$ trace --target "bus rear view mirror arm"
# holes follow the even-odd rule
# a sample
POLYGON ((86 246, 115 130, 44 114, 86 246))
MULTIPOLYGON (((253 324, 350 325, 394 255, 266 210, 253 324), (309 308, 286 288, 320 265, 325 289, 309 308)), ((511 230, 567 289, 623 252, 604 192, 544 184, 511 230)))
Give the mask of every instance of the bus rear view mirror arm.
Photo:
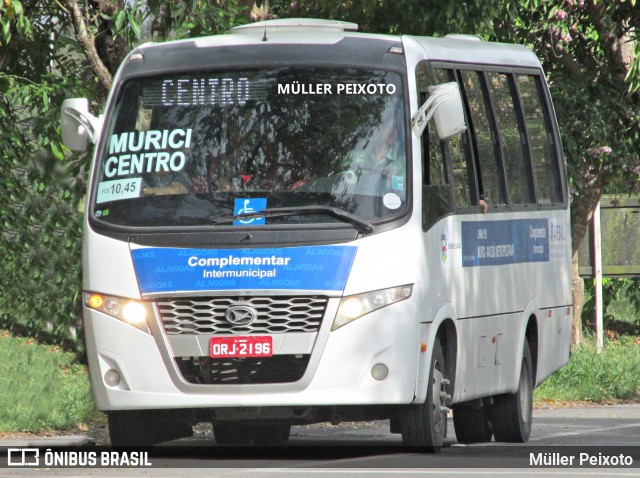
POLYGON ((87 148, 87 137, 94 145, 98 140, 102 124, 102 116, 98 117, 93 116, 89 111, 88 99, 84 98, 64 99, 61 110, 61 129, 63 144, 72 150, 79 151, 85 151, 87 148))
POLYGON ((433 116, 438 137, 441 141, 447 139, 466 130, 463 108, 459 87, 456 82, 450 82, 429 87, 430 96, 412 118, 412 129, 415 135, 420 137, 429 122, 433 116))

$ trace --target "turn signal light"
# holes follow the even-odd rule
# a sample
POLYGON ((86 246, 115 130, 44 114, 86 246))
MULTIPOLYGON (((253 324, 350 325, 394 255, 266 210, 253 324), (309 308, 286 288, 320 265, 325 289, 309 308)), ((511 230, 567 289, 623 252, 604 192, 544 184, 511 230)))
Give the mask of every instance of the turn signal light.
POLYGON ((147 317, 151 315, 147 309, 148 305, 143 302, 136 300, 110 296, 94 293, 85 293, 84 296, 86 306, 129 324, 150 334, 150 330, 147 323, 147 317))
POLYGON ((88 304, 91 308, 98 309, 104 306, 104 300, 102 296, 98 294, 91 294, 88 299, 88 304))

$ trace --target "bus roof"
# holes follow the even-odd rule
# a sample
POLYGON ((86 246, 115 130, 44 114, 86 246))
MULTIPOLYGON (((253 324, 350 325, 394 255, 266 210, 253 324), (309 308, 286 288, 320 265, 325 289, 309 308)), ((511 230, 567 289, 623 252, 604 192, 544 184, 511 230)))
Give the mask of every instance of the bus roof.
POLYGON ((235 27, 231 29, 231 33, 242 33, 254 29, 262 32, 264 28, 282 30, 289 30, 293 29, 302 30, 325 30, 358 31, 358 24, 335 20, 318 19, 310 18, 287 18, 285 19, 277 19, 252 23, 235 27))
MULTIPOLYGON (((233 28, 229 34, 158 43, 147 43, 135 49, 132 53, 142 53, 161 50, 163 55, 176 51, 178 63, 189 60, 184 58, 186 51, 192 48, 196 50, 220 47, 283 45, 334 45, 346 39, 358 38, 365 41, 376 40, 388 43, 401 41, 406 51, 411 50, 413 58, 446 62, 505 65, 533 68, 540 68, 540 62, 531 50, 521 45, 487 42, 470 35, 451 35, 441 38, 405 35, 401 36, 361 33, 357 32, 357 24, 333 20, 295 18, 263 21, 233 28)), ((361 47, 367 49, 364 43, 361 47)))
POLYGON ((476 37, 464 35, 455 35, 437 38, 406 35, 402 37, 404 45, 422 48, 427 59, 435 61, 516 66, 535 68, 540 68, 540 62, 536 55, 528 48, 522 45, 492 42, 485 42, 476 37))

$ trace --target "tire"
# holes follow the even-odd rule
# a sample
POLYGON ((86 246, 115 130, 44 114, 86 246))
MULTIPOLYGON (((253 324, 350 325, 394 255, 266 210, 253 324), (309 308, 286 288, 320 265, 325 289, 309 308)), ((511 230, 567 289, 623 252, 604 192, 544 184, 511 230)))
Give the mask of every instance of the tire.
POLYGON ((145 411, 116 411, 108 412, 108 426, 111 445, 115 447, 126 446, 151 446, 158 443, 193 435, 191 424, 178 420, 180 419, 169 412, 143 410, 145 411))
POLYGON ((449 382, 445 378, 444 374, 446 370, 442 348, 439 339, 435 339, 433 349, 429 371, 429 384, 426 399, 423 404, 409 406, 401 411, 399 416, 404 446, 420 447, 423 451, 433 453, 437 452, 441 449, 446 431, 447 423, 447 406, 449 398, 446 388, 449 382))
POLYGON ((491 420, 496 441, 503 442, 524 443, 528 441, 530 435, 532 423, 532 407, 534 383, 532 361, 529 344, 526 340, 524 344, 518 390, 513 394, 506 394, 495 397, 491 420))
POLYGON ((493 433, 488 411, 485 406, 474 407, 463 405, 453 406, 453 421, 456 437, 459 443, 465 444, 489 442, 492 440, 493 433))

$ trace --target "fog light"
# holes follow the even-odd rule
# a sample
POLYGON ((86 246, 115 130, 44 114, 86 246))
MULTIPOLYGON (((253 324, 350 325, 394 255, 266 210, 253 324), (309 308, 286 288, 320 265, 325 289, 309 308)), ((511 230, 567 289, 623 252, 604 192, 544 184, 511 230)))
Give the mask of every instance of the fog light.
POLYGON ((120 375, 118 371, 113 369, 109 369, 104 375, 104 380, 105 384, 111 387, 115 387, 119 384, 121 379, 120 375))
POLYGON ((375 365, 374 365, 371 370, 371 374, 374 379, 380 381, 385 379, 388 375, 388 369, 386 365, 380 363, 375 365))

